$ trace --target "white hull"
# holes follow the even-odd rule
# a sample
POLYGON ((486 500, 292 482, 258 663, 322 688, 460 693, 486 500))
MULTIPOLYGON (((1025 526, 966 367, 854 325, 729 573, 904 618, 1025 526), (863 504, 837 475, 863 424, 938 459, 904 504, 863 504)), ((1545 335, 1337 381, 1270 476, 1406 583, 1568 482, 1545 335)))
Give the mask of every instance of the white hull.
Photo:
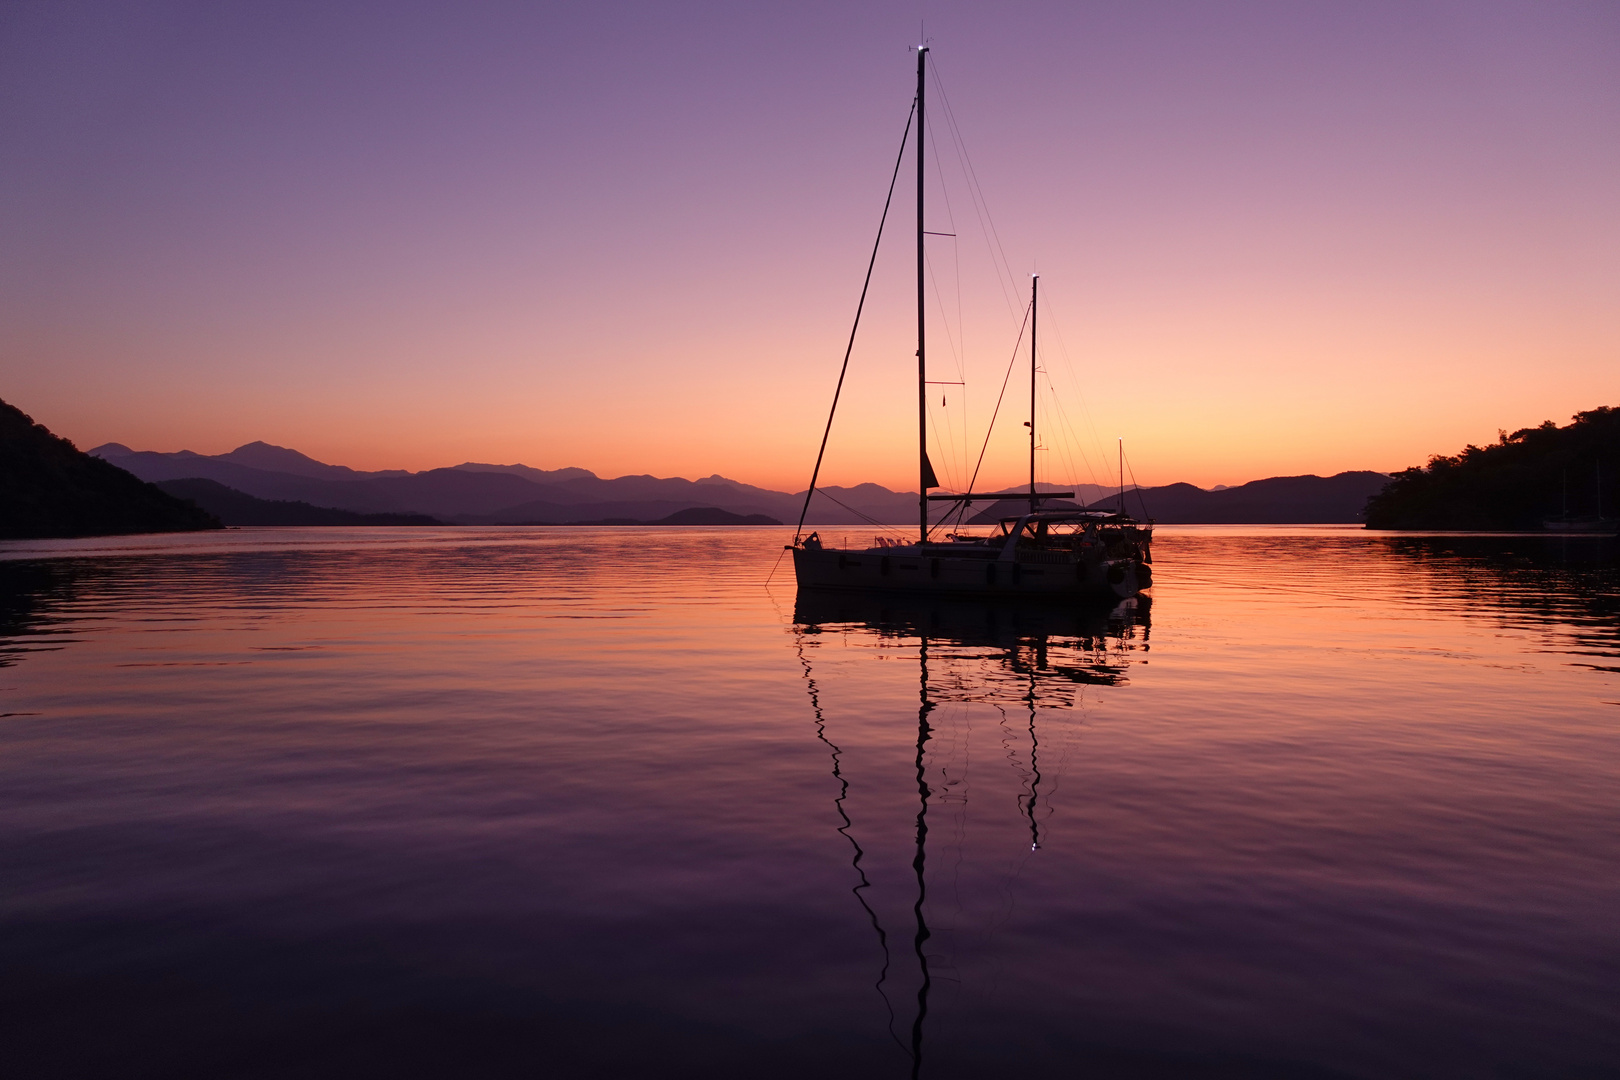
POLYGON ((998 597, 1121 598, 1135 596, 1151 584, 1151 571, 1130 559, 1076 559, 1067 552, 1020 551, 1017 558, 988 558, 978 554, 953 553, 951 544, 854 550, 792 548, 795 572, 799 587, 998 597))
POLYGON ((1614 536, 1620 531, 1620 520, 1593 518, 1561 518, 1544 520, 1543 527, 1546 531, 1575 534, 1614 536))

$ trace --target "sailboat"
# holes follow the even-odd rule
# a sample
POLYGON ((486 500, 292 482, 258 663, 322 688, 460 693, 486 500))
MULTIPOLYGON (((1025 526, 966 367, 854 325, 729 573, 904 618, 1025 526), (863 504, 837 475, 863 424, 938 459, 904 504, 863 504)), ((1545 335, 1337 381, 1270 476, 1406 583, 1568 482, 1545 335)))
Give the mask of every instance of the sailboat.
POLYGON ((1542 527, 1548 531, 1579 534, 1613 536, 1620 533, 1620 519, 1605 517, 1603 513, 1603 492, 1601 462, 1597 465, 1596 482, 1596 514, 1571 516, 1568 505, 1568 478, 1566 469, 1563 478, 1563 497, 1562 512, 1558 517, 1545 519, 1542 527))
MULTIPOLYGON (((829 417, 791 549, 798 587, 954 594, 1064 598, 1133 596, 1151 586, 1152 521, 1140 521, 1126 513, 1122 442, 1118 507, 1105 509, 1042 508, 1042 502, 1073 497, 1074 492, 1039 492, 1035 480, 1036 420, 1036 340, 1039 278, 1031 280, 1030 480, 1028 494, 984 493, 929 493, 940 486, 927 455, 927 369, 925 299, 925 126, 927 46, 918 48, 916 93, 907 132, 915 121, 917 178, 916 200, 919 513, 917 539, 907 542, 877 536, 870 547, 832 547, 815 532, 804 534, 804 525, 833 420, 829 417), (930 524, 930 503, 952 503, 942 521, 959 509, 958 520, 974 502, 1002 502, 1010 498, 1029 501, 1027 512, 1000 520, 990 535, 975 535, 930 524)), ((843 363, 846 373, 855 334, 853 329, 843 363)), ((864 287, 855 323, 857 330, 867 291, 864 287)), ((890 202, 901 161, 897 159, 890 189, 890 202)))

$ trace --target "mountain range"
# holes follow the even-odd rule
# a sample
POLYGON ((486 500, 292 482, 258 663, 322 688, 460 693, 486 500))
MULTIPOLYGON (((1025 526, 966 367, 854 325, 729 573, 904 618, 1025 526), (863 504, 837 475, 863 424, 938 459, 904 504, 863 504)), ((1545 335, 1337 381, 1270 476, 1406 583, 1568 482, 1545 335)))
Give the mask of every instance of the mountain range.
MULTIPOLYGON (((151 483, 205 479, 259 499, 341 510, 355 514, 426 515, 453 524, 562 524, 589 521, 662 521, 689 509, 715 509, 746 517, 754 515, 796 522, 805 495, 769 490, 714 475, 697 480, 636 475, 602 478, 583 468, 545 470, 519 464, 468 463, 413 473, 401 470, 361 471, 320 462, 294 450, 254 441, 223 455, 137 451, 118 443, 107 443, 88 452, 151 483)), ((1389 477, 1361 470, 1331 476, 1277 477, 1210 491, 1186 483, 1128 490, 1128 509, 1167 523, 1357 523, 1368 498, 1382 489, 1389 477)), ((904 526, 915 521, 917 495, 868 484, 817 489, 806 521, 818 525, 857 525, 873 521, 904 526)), ((1119 497, 1117 489, 1083 484, 1061 487, 1088 504, 1119 497)))

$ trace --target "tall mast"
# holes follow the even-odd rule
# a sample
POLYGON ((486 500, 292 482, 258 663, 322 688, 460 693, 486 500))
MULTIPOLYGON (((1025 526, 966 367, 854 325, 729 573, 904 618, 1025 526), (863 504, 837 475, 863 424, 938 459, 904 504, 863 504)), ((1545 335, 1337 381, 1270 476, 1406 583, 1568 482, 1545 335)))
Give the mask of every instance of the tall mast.
POLYGON ((1038 286, 1038 275, 1033 275, 1032 280, 1031 325, 1031 355, 1029 464, 1030 474, 1030 508, 1032 512, 1036 509, 1037 503, 1035 458, 1036 454, 1036 341, 1038 286))
POLYGON ((926 450, 926 401, 925 300, 924 282, 925 268, 925 227, 924 212, 925 178, 924 158, 926 45, 918 47, 916 104, 917 116, 916 143, 917 183, 916 209, 917 285, 917 321, 919 476, 919 543, 926 542, 928 533, 928 489, 933 478, 926 450))

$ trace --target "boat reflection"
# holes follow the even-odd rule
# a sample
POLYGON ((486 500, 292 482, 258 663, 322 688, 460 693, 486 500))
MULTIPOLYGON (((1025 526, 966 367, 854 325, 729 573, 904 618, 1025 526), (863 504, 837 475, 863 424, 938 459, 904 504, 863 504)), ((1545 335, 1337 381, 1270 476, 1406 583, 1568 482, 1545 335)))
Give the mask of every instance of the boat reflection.
MULTIPOLYGON (((875 986, 886 1010, 888 1032, 909 1056, 911 1077, 921 1076, 925 1025, 934 978, 927 944, 933 935, 928 918, 927 850, 930 806, 936 801, 936 786, 930 777, 929 743, 935 738, 934 714, 943 704, 972 703, 991 706, 1002 714, 1004 731, 1009 708, 1023 711, 1029 740, 1027 769, 1009 749, 1008 756, 1022 782, 1015 804, 1027 824, 1030 853, 1041 848, 1041 745, 1038 721, 1043 711, 1076 708, 1086 686, 1123 686, 1132 659, 1144 659, 1149 646, 1151 599, 1139 596, 1110 607, 1035 606, 974 600, 800 590, 795 601, 793 631, 818 738, 829 748, 838 792, 833 804, 841 824, 835 830, 850 843, 856 881, 852 891, 875 933, 882 960, 875 986), (873 887, 863 863, 867 853, 855 835, 856 826, 847 808, 851 783, 844 773, 844 751, 828 734, 829 721, 807 643, 828 634, 860 634, 897 648, 915 648, 918 665, 918 700, 912 769, 918 793, 912 831, 912 950, 918 981, 908 1040, 899 1039, 894 1002, 886 989, 893 959, 881 917, 866 893, 873 887)), ((964 785, 955 798, 966 804, 964 785)))
POLYGON ((896 1017, 892 1002, 884 988, 892 961, 886 934, 879 916, 863 894, 873 886, 861 865, 866 853, 852 832, 853 822, 845 807, 851 785, 842 773, 843 749, 828 737, 826 729, 827 724, 820 698, 820 690, 801 640, 797 644, 798 657, 802 667, 815 724, 817 738, 829 748, 832 764, 831 773, 839 785, 839 792, 832 802, 842 824, 835 830, 849 842, 852 852, 852 865, 859 882, 850 890, 866 914, 876 935, 882 956, 882 964, 874 986, 887 1011, 887 1028, 890 1036, 898 1041, 894 1028, 896 1017))
POLYGON ((794 606, 794 624, 799 634, 863 633, 891 643, 918 640, 945 664, 937 665, 933 682, 923 688, 935 700, 989 701, 1034 694, 1034 704, 1042 708, 1073 707, 1077 688, 1086 685, 1124 685, 1134 653, 1149 651, 1151 598, 1143 595, 1109 606, 1032 604, 800 590, 794 606))

